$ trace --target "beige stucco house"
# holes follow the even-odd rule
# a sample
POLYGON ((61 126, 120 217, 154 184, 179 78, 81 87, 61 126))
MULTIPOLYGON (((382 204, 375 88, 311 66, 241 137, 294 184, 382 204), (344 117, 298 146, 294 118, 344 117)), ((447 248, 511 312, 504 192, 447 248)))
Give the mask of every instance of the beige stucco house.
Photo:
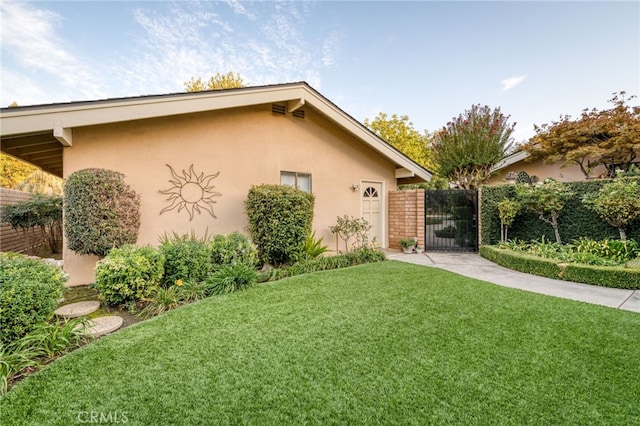
MULTIPOLYGON (((366 218, 373 225, 370 236, 384 247, 388 246, 388 192, 399 184, 428 181, 432 174, 406 157, 304 82, 287 84, 224 90, 42 105, 2 109, 0 119, 2 151, 25 160, 61 177, 85 168, 106 168, 124 173, 127 182, 141 197, 141 225, 137 243, 157 245, 159 237, 166 232, 224 234, 237 230, 246 233, 247 221, 243 203, 251 186, 265 183, 295 185, 314 194, 316 199, 314 227, 317 236, 334 249, 335 240, 328 229, 340 214, 366 218)), ((70 275, 69 285, 87 284, 94 280, 95 257, 77 255, 64 246, 65 269, 70 275)))
MULTIPOLYGON (((512 173, 517 174, 522 171, 527 172, 531 177, 536 176, 541 182, 548 178, 552 178, 561 182, 567 182, 585 180, 585 176, 578 165, 570 165, 566 167, 561 167, 562 162, 558 162, 553 164, 545 164, 542 159, 530 160, 530 155, 524 151, 518 151, 506 157, 494 166, 492 170, 493 174, 486 185, 494 185, 510 183, 507 179, 507 174, 512 173)), ((595 177, 606 172, 605 166, 598 166, 592 172, 595 177)))

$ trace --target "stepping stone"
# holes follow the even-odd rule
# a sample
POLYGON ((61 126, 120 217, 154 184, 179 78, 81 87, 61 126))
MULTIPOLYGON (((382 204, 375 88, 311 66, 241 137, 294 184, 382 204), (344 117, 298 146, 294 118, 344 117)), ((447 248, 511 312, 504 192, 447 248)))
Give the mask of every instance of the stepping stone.
POLYGON ((55 310, 55 314, 62 317, 67 318, 74 318, 87 315, 94 312, 100 308, 100 302, 96 301, 83 301, 62 306, 55 310))
MULTIPOLYGON (((89 333, 94 337, 98 337, 116 330, 120 328, 123 324, 123 318, 116 316, 103 316, 105 317, 100 317, 87 321, 85 331, 89 333)), ((76 328, 78 329, 82 327, 82 325, 78 325, 76 328)))

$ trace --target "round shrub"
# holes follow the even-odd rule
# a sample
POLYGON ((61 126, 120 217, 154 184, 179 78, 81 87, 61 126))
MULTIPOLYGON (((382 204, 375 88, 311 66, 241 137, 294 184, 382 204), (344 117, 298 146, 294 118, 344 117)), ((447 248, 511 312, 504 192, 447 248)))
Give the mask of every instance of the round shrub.
POLYGON ((238 232, 234 232, 227 235, 216 235, 211 243, 211 260, 213 270, 219 270, 223 265, 243 264, 255 266, 258 260, 256 249, 246 236, 238 232))
POLYGON ((160 284, 164 270, 164 257, 161 252, 149 246, 137 247, 130 245, 125 246, 111 250, 106 257, 98 262, 96 268, 96 286, 102 299, 109 305, 115 305, 139 301, 141 299, 149 297, 160 284))
POLYGON ((258 249, 259 255, 261 261, 277 265, 290 262, 298 255, 303 252, 305 240, 311 231, 313 217, 314 197, 313 195, 291 187, 280 185, 259 185, 251 188, 245 204, 248 217, 251 236, 258 249))
POLYGON ((163 284, 167 286, 173 285, 177 280, 201 282, 207 278, 212 271, 211 258, 211 249, 206 239, 199 239, 192 235, 174 235, 173 238, 165 239, 161 245, 160 250, 165 258, 164 269, 163 284))
POLYGON ((69 248, 79 254, 105 256, 110 249, 128 244, 135 244, 140 224, 140 197, 124 181, 124 175, 118 172, 110 170, 92 168, 80 170, 71 174, 64 185, 64 202, 65 234, 69 248))
POLYGON ((62 295, 63 285, 66 280, 66 275, 59 267, 48 264, 40 259, 13 253, 0 253, 0 341, 5 344, 21 337, 33 329, 35 325, 41 322, 50 320, 57 306, 57 301, 62 295))

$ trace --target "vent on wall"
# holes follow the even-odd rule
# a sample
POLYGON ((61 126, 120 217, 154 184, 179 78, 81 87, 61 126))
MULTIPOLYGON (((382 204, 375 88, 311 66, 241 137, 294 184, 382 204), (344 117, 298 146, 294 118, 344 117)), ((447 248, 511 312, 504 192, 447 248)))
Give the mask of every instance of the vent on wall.
POLYGON ((303 109, 298 109, 294 111, 293 110, 292 115, 295 117, 304 119, 305 117, 305 110, 303 109))
POLYGON ((280 104, 272 104, 272 113, 281 115, 285 115, 286 113, 286 105, 280 104))

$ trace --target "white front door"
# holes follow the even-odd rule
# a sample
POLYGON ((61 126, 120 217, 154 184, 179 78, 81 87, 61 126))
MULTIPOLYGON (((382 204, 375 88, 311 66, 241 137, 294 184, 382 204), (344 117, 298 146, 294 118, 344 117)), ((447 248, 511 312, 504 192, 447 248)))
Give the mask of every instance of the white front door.
POLYGON ((366 220, 371 226, 369 233, 369 242, 375 241, 379 246, 383 244, 383 213, 383 197, 382 182, 373 182, 363 181, 361 187, 362 218, 366 220))

